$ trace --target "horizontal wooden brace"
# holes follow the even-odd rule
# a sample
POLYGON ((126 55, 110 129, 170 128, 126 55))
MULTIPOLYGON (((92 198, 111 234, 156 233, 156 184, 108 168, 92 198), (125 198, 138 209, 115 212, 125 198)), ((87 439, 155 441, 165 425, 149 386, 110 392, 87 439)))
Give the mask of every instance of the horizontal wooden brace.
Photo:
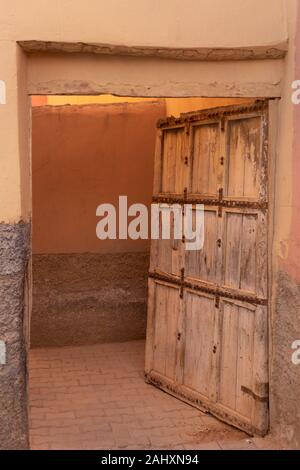
POLYGON ((252 201, 217 199, 208 199, 202 198, 190 197, 182 198, 184 197, 174 195, 174 196, 169 195, 165 196, 161 195, 159 196, 155 196, 151 199, 153 203, 168 204, 190 204, 194 205, 199 204, 232 208, 241 208, 259 210, 268 210, 268 201, 252 201))
POLYGON ((242 392, 247 394, 251 396, 255 401, 263 402, 267 402, 269 401, 269 397, 268 395, 264 396, 260 396, 256 394, 251 390, 248 388, 244 386, 241 386, 241 390, 242 392))
POLYGON ((157 125, 158 128, 162 128, 176 125, 176 126, 180 125, 184 126, 188 123, 190 123, 212 119, 221 120, 221 127, 226 117, 241 114, 247 112, 249 113, 266 111, 268 108, 268 100, 256 100, 253 104, 237 105, 213 108, 206 110, 202 110, 198 112, 188 113, 184 113, 177 117, 172 116, 158 120, 157 125))
POLYGON ((154 272, 149 272, 149 278, 160 281, 169 283, 177 286, 181 288, 179 289, 186 288, 192 290, 196 292, 202 292, 213 295, 216 297, 220 297, 258 305, 267 305, 269 300, 262 298, 258 297, 254 295, 247 295, 231 292, 219 286, 212 287, 202 286, 191 282, 180 278, 175 278, 168 275, 154 272))
POLYGON ((251 435, 259 435, 264 436, 267 432, 267 427, 262 430, 257 428, 247 421, 240 417, 228 412, 222 408, 219 403, 213 403, 191 390, 182 389, 182 386, 172 382, 155 371, 152 370, 145 373, 145 381, 154 385, 199 409, 204 412, 208 412, 212 414, 223 421, 241 429, 251 435))
POLYGON ((279 60, 284 58, 287 53, 288 47, 287 41, 285 41, 270 45, 227 47, 176 47, 156 46, 115 44, 102 43, 68 42, 56 41, 26 40, 17 42, 28 53, 42 52, 59 53, 83 53, 107 55, 133 56, 136 57, 156 57, 176 60, 199 61, 206 61, 210 62, 223 61, 262 60, 279 60))

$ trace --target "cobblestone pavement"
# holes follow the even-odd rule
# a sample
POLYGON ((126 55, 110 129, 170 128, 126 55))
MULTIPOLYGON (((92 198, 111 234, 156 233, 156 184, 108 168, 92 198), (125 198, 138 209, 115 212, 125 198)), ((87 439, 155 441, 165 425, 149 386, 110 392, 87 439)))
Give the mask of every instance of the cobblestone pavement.
POLYGON ((126 343, 117 343, 75 347, 36 349, 30 351, 29 371, 30 381, 30 436, 32 449, 214 449, 249 449, 278 448, 270 438, 263 439, 251 438, 241 432, 145 383, 143 377, 144 353, 144 341, 134 341, 126 343))

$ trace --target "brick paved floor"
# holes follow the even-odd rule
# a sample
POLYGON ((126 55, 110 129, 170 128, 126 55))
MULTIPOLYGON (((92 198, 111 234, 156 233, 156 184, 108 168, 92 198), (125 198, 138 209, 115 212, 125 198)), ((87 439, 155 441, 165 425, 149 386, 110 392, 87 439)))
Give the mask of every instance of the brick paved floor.
POLYGON ((74 347, 38 349, 31 350, 29 365, 30 387, 30 436, 32 449, 217 449, 244 449, 277 448, 270 439, 251 439, 243 433, 228 426, 144 382, 143 377, 144 355, 144 341, 134 341, 133 342, 74 347))

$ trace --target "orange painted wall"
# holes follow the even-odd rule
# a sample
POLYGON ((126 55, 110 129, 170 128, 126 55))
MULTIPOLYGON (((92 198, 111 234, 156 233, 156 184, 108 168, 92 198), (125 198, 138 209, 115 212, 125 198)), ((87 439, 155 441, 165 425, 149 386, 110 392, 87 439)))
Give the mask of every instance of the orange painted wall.
POLYGON ((96 225, 99 219, 96 215, 96 207, 103 202, 117 204, 119 195, 128 195, 128 204, 139 202, 149 206, 151 202, 153 178, 153 165, 156 130, 156 121, 165 115, 165 106, 162 101, 124 104, 76 106, 50 106, 33 108, 32 117, 33 238, 33 253, 124 252, 141 251, 149 248, 149 241, 115 240, 100 241, 96 236, 96 225))
POLYGON ((32 106, 44 106, 48 104, 48 97, 44 95, 36 95, 31 97, 31 102, 32 106))

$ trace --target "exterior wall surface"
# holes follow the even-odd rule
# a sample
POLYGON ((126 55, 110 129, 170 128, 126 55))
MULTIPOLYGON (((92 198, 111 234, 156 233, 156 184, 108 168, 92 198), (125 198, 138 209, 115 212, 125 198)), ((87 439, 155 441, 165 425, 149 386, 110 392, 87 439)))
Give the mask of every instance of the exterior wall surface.
MULTIPOLYGON (((111 95, 87 96, 88 95, 77 96, 71 95, 53 96, 45 96, 46 102, 45 104, 54 106, 71 104, 69 105, 101 104, 105 104, 107 105, 115 103, 125 103, 123 102, 132 103, 136 103, 140 102, 153 101, 153 98, 125 97, 127 98, 111 95)), ((38 98, 36 95, 35 100, 38 98)))
MULTIPOLYGON (((30 204, 29 119, 28 94, 88 94, 113 93, 129 96, 141 96, 268 97, 280 97, 276 146, 276 174, 274 192, 274 227, 272 253, 273 281, 273 305, 270 326, 270 342, 271 358, 270 367, 271 430, 292 446, 299 446, 299 367, 291 364, 291 340, 299 339, 299 264, 296 263, 299 243, 298 226, 298 185, 297 177, 299 154, 296 131, 295 110, 291 103, 291 82, 297 78, 295 67, 295 40, 298 0, 226 0, 189 0, 183 4, 177 0, 171 2, 113 0, 109 2, 90 0, 88 8, 84 8, 81 0, 63 0, 59 2, 34 0, 23 2, 16 0, 3 0, 1 4, 0 35, 0 79, 6 83, 6 104, 0 105, 1 170, 0 175, 0 219, 4 224, 3 231, 18 231, 19 221, 30 222, 31 212, 30 204), (173 48, 207 48, 219 55, 219 47, 271 47, 289 40, 287 58, 278 60, 226 60, 214 62, 160 59, 153 57, 125 57, 84 54, 40 54, 26 55, 16 41, 33 40, 54 41, 61 43, 95 43, 115 45, 168 47, 172 53, 173 48)), ((6 334, 3 325, 9 325, 15 336, 7 336, 7 363, 1 367, 0 386, 1 423, 4 434, 0 448, 27 446, 26 429, 26 412, 24 385, 26 381, 25 356, 20 353, 24 347, 23 322, 26 257, 24 249, 19 270, 20 282, 15 289, 1 289, 1 305, 10 305, 11 309, 1 308, 0 339, 6 334), (19 386, 13 389, 14 376, 19 380, 19 386), (11 395, 14 408, 7 401, 11 395), (12 300, 16 294, 19 301, 12 300), (19 351, 14 358, 14 351, 19 351)), ((1 274, 0 282, 3 287, 11 274, 1 274)), ((6 250, 5 258, 11 259, 6 250)))
MULTIPOLYGON (((288 4, 295 0, 246 0, 242 2, 235 0, 222 1, 218 0, 188 0, 184 7, 179 0, 173 1, 171 9, 169 2, 154 2, 150 0, 132 0, 128 8, 128 2, 121 0, 113 0, 109 2, 89 0, 89 8, 83 8, 81 0, 63 0, 58 4, 49 0, 31 0, 21 5, 18 0, 3 0, 1 6, 0 48, 1 66, 1 79, 7 83, 7 105, 0 108, 2 153, 5 157, 5 171, 0 173, 0 208, 3 221, 13 221, 29 217, 30 207, 23 201, 25 188, 21 184, 21 179, 28 180, 28 170, 21 168, 20 150, 18 144, 21 137, 28 136, 28 128, 26 123, 17 121, 22 108, 26 106, 24 83, 26 79, 26 65, 22 63, 24 58, 16 41, 30 40, 34 38, 41 41, 52 41, 115 44, 139 45, 167 47, 204 47, 213 48, 220 47, 263 46, 281 43, 287 39, 288 35, 286 16, 288 4)), ((155 74, 150 62, 140 84, 158 80, 169 70, 170 63, 161 63, 161 72, 155 74)), ((127 70, 123 60, 114 75, 104 79, 108 86, 116 72, 123 82, 122 76, 127 70)), ((219 69, 214 72, 214 83, 223 75, 219 69)), ((171 89, 174 76, 170 68, 171 79, 165 89, 171 89)), ((80 75, 83 79, 86 74, 85 66, 80 66, 80 75)), ((238 80, 237 67, 234 66, 233 80, 238 80)), ((136 75, 135 68, 131 66, 131 74, 136 75)), ((250 76, 246 66, 244 67, 246 76, 250 76)), ((28 76, 28 89, 32 79, 28 76)), ((92 62, 102 62, 91 57, 92 62)), ((78 95, 87 92, 83 89, 78 95)), ((97 75, 101 78, 101 69, 97 75)))
POLYGON ((30 229, 28 224, 21 223, 14 225, 0 223, 0 339, 4 342, 6 353, 6 364, 0 364, 0 448, 7 449, 25 449, 28 445, 27 420, 26 361, 26 347, 24 335, 24 321, 25 315, 24 294, 25 274, 29 251, 29 241, 30 229))
POLYGON ((291 99, 292 90, 291 85, 293 81, 300 79, 300 5, 298 1, 298 12, 293 13, 296 19, 297 31, 291 42, 285 77, 282 101, 280 107, 280 119, 279 144, 283 151, 279 152, 276 173, 275 223, 274 244, 275 255, 274 266, 274 299, 275 303, 271 326, 271 406, 271 430, 285 442, 295 448, 300 449, 300 366, 292 363, 292 344, 300 338, 300 189, 299 185, 300 169, 300 105, 293 105, 291 99))

